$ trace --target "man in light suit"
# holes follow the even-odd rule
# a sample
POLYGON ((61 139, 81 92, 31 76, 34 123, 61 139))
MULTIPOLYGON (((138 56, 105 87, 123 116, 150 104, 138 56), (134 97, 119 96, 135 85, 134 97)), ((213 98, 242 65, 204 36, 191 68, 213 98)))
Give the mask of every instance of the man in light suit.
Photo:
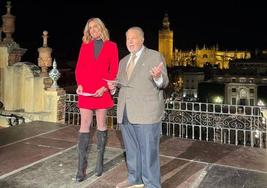
POLYGON ((128 187, 161 188, 160 175, 160 170, 159 147, 161 127, 161 122, 164 112, 163 88, 167 86, 169 81, 163 56, 157 51, 146 48, 143 44, 144 42, 144 35, 143 30, 139 27, 130 27, 126 33, 126 44, 130 53, 121 60, 119 64, 119 73, 115 82, 108 82, 109 89, 114 92, 116 88, 116 86, 120 88, 119 93, 117 111, 117 118, 120 125, 126 152, 126 157, 128 172, 128 179, 120 183, 116 186, 117 188, 128 187))

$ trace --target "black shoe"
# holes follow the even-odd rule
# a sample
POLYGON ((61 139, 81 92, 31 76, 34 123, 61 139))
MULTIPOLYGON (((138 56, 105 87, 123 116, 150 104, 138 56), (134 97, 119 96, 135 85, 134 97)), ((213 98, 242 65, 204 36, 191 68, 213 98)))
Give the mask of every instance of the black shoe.
POLYGON ((86 176, 77 176, 75 180, 77 182, 81 182, 85 180, 86 176))

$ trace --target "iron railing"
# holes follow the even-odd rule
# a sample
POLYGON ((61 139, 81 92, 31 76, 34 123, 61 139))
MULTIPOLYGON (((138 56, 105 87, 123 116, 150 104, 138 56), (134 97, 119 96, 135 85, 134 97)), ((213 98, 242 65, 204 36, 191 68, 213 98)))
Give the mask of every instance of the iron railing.
MULTIPOLYGON (((68 124, 76 125, 80 125, 80 119, 81 121, 79 109, 77 105, 77 98, 78 100, 77 94, 66 94, 66 100, 65 119, 65 123, 68 124)), ((107 124, 109 128, 115 129, 119 129, 119 126, 117 125, 116 110, 117 103, 117 99, 115 96, 114 99, 115 107, 109 110, 108 109, 107 118, 107 124)), ((96 120, 94 116, 93 126, 97 125, 96 124, 96 120)))
MULTIPOLYGON (((263 111, 262 107, 256 106, 249 106, 233 105, 221 104, 203 103, 193 102, 175 101, 167 99, 165 103, 165 114, 162 123, 162 135, 177 137, 196 140, 209 141, 224 144, 230 144, 262 148, 266 148, 266 120, 263 115, 263 111)), ((67 124, 80 125, 80 117, 79 110, 77 106, 77 94, 66 94, 66 108, 65 121, 67 124)), ((115 129, 119 129, 116 119, 117 97, 114 97, 115 106, 108 111, 107 123, 109 128, 115 129)), ((96 123, 94 119, 94 125, 96 123)))
POLYGON ((223 144, 231 144, 255 147, 266 148, 266 119, 263 117, 262 108, 258 106, 245 106, 221 104, 201 103, 194 102, 172 101, 166 101, 165 112, 166 113, 164 117, 162 126, 163 134, 188 139, 211 141, 223 144))

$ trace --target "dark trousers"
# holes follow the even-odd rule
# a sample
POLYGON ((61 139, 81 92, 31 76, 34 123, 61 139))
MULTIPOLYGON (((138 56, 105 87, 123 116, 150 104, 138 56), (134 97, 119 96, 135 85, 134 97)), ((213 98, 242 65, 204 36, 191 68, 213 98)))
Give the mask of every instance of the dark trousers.
POLYGON ((127 112, 124 113, 123 121, 121 125, 121 130, 126 151, 126 156, 128 172, 128 181, 133 184, 140 184, 144 183, 146 188, 161 188, 160 177, 160 170, 159 147, 161 126, 161 122, 152 124, 131 124, 128 120, 127 116, 127 112))

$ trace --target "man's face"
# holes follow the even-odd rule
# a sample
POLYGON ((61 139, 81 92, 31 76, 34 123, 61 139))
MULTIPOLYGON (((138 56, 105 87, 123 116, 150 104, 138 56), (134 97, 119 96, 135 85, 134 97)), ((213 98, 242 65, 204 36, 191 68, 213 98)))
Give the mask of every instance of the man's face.
POLYGON ((136 53, 142 46, 143 45, 144 39, 141 34, 140 31, 132 29, 131 29, 127 31, 126 36, 126 45, 128 50, 132 53, 136 53))

